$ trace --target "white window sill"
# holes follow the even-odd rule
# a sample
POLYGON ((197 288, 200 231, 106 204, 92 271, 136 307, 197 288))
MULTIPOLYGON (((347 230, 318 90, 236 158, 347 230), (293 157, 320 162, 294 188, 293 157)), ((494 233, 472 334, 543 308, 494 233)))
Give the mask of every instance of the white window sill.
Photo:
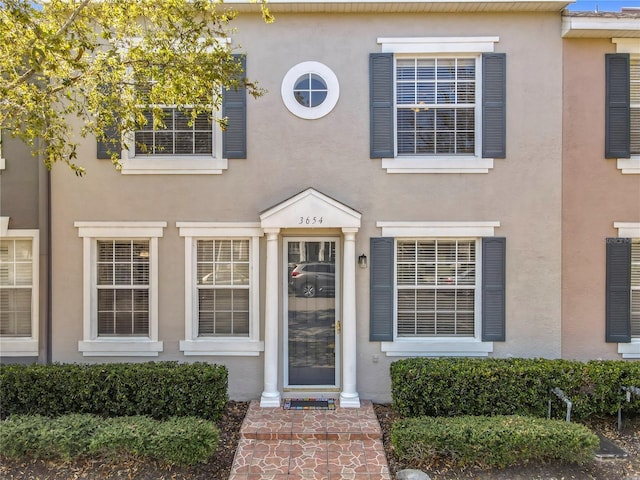
POLYGON ((264 342, 255 340, 226 338, 222 339, 206 339, 188 340, 180 341, 180 351, 183 351, 185 356, 258 356, 264 349, 264 342))
POLYGON ((627 159, 617 159, 617 167, 621 172, 623 174, 640 174, 640 155, 637 155, 627 159))
POLYGON ((202 157, 186 156, 178 156, 164 157, 139 155, 135 157, 127 158, 125 151, 123 154, 121 162, 122 168, 121 173, 126 175, 155 174, 222 174, 228 167, 228 160, 209 156, 202 157))
POLYGON ((0 340, 0 357, 36 357, 39 355, 38 340, 31 338, 4 338, 0 340))
POLYGON ((413 340, 398 340, 394 342, 381 342, 381 349, 387 356, 428 357, 487 357, 489 353, 493 352, 493 342, 483 342, 473 338, 467 339, 434 339, 430 338, 419 341, 413 340))
POLYGON ((422 157, 410 156, 400 156, 395 158, 382 158, 382 168, 387 170, 387 173, 488 173, 493 167, 493 158, 482 158, 474 156, 426 156, 422 157))
POLYGON ((636 359, 640 358, 640 339, 634 339, 629 343, 618 343, 618 353, 621 354, 623 359, 636 359))
POLYGON ((85 356, 158 356, 159 352, 163 352, 163 342, 159 341, 152 341, 148 339, 100 339, 102 340, 79 341, 78 346, 79 351, 85 356))

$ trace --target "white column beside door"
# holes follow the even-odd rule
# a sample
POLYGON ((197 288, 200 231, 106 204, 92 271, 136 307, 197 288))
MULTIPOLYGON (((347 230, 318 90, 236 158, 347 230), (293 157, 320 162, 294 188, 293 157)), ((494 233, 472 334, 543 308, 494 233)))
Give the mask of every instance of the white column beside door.
POLYGON ((265 341, 264 354, 264 390, 261 397, 260 407, 279 407, 281 398, 277 383, 278 377, 278 289, 279 282, 278 273, 278 237, 279 229, 264 229, 267 237, 266 268, 265 301, 265 330, 264 337, 265 341))
POLYGON ((356 388, 356 361, 357 357, 356 346, 356 304, 355 271, 356 256, 355 249, 355 235, 358 230, 357 228, 343 228, 344 238, 343 269, 343 306, 342 349, 343 353, 342 358, 343 369, 342 374, 342 391, 340 395, 340 407, 355 408, 360 407, 360 400, 356 388))

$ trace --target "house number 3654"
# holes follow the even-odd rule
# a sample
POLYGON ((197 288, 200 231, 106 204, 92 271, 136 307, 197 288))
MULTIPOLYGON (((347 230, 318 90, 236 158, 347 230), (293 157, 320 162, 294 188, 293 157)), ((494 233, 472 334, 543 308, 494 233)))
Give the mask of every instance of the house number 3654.
POLYGON ((309 225, 322 224, 323 222, 323 217, 311 216, 300 216, 298 219, 298 224, 301 225, 309 225))

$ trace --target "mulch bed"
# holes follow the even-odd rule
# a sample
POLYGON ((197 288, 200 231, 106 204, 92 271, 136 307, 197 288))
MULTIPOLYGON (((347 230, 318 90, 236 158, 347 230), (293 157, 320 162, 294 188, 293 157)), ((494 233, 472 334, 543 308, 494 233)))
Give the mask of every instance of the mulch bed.
MULTIPOLYGON (((228 480, 239 438, 240 428, 248 407, 248 403, 230 401, 219 424, 220 440, 217 450, 208 462, 194 467, 184 468, 172 467, 132 457, 108 458, 89 458, 66 463, 59 463, 40 460, 17 462, 7 459, 0 460, 0 479, 12 480, 106 479, 111 480, 228 480)), ((409 468, 420 469, 429 474, 432 480, 460 480, 465 479, 490 480, 512 480, 561 479, 584 480, 588 479, 607 480, 640 479, 640 418, 626 420, 623 432, 617 433, 615 419, 606 419, 589 423, 590 427, 613 441, 629 453, 629 457, 625 459, 595 461, 583 466, 560 464, 543 464, 525 465, 501 470, 459 469, 442 459, 431 464, 418 465, 405 462, 397 458, 390 443, 390 431, 393 421, 399 418, 389 405, 373 404, 383 431, 383 440, 392 477, 400 470, 409 468)))

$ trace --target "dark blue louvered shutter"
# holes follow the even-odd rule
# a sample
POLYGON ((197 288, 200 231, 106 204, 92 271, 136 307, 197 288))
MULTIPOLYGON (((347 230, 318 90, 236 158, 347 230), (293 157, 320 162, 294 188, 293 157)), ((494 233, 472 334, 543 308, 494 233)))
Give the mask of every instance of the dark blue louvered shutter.
POLYGON ((605 158, 630 158, 630 54, 605 54, 606 95, 605 100, 605 158))
POLYGON ((370 243, 370 341, 393 341, 393 310, 394 292, 393 288, 394 262, 394 239, 387 237, 372 237, 370 243))
MULTIPOLYGON (((244 159, 247 157, 246 136, 246 89, 241 81, 239 86, 230 88, 223 88, 222 99, 222 116, 227 118, 227 128, 223 131, 222 140, 223 158, 232 159, 244 159)), ((242 67, 243 77, 246 72, 246 55, 234 54, 233 56, 235 61, 241 63, 242 67)))
POLYGON ((394 123, 393 62, 393 53, 375 53, 370 55, 370 158, 394 157, 395 152, 394 131, 394 123))
POLYGON ((630 323, 631 313, 630 309, 631 283, 631 239, 625 238, 608 238, 606 242, 606 342, 627 343, 631 341, 631 327, 630 323))
POLYGON ((506 53, 483 53, 482 59, 482 158, 506 158, 506 53))
POLYGON ((111 153, 116 153, 118 158, 120 158, 122 148, 117 129, 114 125, 105 129, 104 133, 107 140, 105 141, 97 140, 97 159, 112 159, 111 153), (113 140, 115 141, 108 141, 113 140))
POLYGON ((505 341, 505 279, 506 239, 502 237, 488 237, 482 239, 482 341, 505 341))

